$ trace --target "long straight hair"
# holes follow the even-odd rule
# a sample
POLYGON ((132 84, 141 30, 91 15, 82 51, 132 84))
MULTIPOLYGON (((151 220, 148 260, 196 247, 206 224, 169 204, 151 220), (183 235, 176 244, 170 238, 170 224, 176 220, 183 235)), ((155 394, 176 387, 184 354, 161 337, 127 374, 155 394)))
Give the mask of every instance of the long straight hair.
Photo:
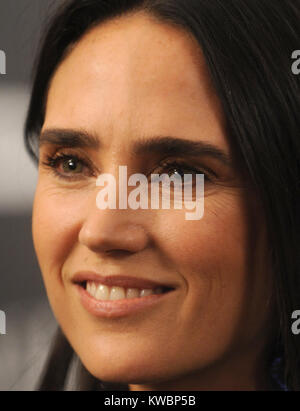
MULTIPOLYGON (((73 0, 64 1, 51 20, 45 32, 37 61, 30 104, 25 127, 25 145, 33 159, 38 160, 37 148, 39 135, 44 121, 47 95, 50 81, 55 71, 69 51, 89 29, 107 20, 138 11, 144 11, 159 21, 183 29, 196 39, 204 55, 210 75, 225 114, 227 135, 251 182, 255 187, 263 207, 268 236, 274 282, 274 291, 278 316, 278 334, 271 349, 283 356, 284 383, 291 390, 300 390, 300 335, 294 335, 291 330, 291 313, 300 308, 300 172, 300 109, 299 76, 292 74, 292 52, 300 47, 300 0, 73 0)), ((67 369, 72 357, 72 350, 61 331, 49 359, 40 389, 62 389, 67 369), (51 364, 61 362, 63 369, 56 378, 51 364)), ((83 389, 96 389, 97 380, 85 371, 83 389)))

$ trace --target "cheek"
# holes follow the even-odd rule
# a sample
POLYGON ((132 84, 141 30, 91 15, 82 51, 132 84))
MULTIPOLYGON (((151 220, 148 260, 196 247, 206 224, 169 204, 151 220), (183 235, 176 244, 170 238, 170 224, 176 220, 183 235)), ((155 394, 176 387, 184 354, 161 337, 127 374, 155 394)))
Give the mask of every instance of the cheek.
POLYGON ((66 296, 66 289, 64 281, 61 274, 63 265, 74 248, 77 242, 79 231, 87 208, 86 199, 88 197, 85 192, 67 192, 59 189, 47 184, 46 179, 40 178, 37 187, 34 201, 32 223, 33 241, 40 268, 48 297, 53 313, 60 324, 65 322, 72 326, 76 326, 76 318, 73 318, 66 296))
POLYGON ((247 214, 244 210, 244 206, 241 199, 234 197, 230 199, 225 197, 223 198, 209 198, 205 200, 205 212, 202 220, 192 221, 185 220, 184 215, 174 214, 170 213, 163 217, 155 231, 159 238, 161 248, 176 264, 180 268, 184 268, 183 272, 187 270, 192 273, 201 271, 204 275, 209 267, 219 267, 225 270, 227 265, 234 265, 243 268, 250 240, 249 223, 247 214))
POLYGON ((247 304, 245 297, 249 276, 249 250, 251 250, 251 238, 249 226, 249 219, 245 211, 245 205, 238 196, 221 195, 217 197, 208 197, 205 201, 205 213, 202 219, 198 221, 186 221, 183 216, 168 215, 160 225, 160 247, 173 265, 173 269, 179 272, 186 282, 186 296, 181 315, 193 323, 202 322, 204 318, 211 324, 216 323, 222 328, 220 324, 220 317, 225 327, 229 327, 226 320, 230 323, 230 328, 234 327, 235 320, 239 321, 239 315, 247 304), (199 316, 199 312, 204 314, 199 316))
POLYGON ((78 237, 78 232, 81 222, 80 218, 83 217, 84 203, 81 195, 75 193, 67 195, 63 190, 55 189, 46 186, 48 185, 40 181, 37 186, 34 202, 32 226, 34 245, 41 269, 46 282, 51 279, 62 280, 56 277, 61 270, 60 269, 75 243, 78 237))

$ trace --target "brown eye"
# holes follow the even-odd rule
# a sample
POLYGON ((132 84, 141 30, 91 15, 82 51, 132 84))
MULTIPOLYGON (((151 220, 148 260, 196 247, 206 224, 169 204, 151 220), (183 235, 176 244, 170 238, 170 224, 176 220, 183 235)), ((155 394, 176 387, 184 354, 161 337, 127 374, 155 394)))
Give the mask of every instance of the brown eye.
MULTIPOLYGON (((183 179, 185 174, 191 174, 191 170, 187 170, 182 167, 175 167, 177 166, 170 168, 167 172, 170 178, 173 175, 178 178, 183 179)), ((193 170, 192 173, 195 173, 193 170)))
POLYGON ((94 171, 93 167, 90 162, 76 155, 60 153, 53 156, 47 156, 46 161, 41 163, 45 166, 49 168, 53 171, 55 176, 66 180, 67 179, 71 180, 73 179, 84 178, 88 176, 94 176, 94 171))
POLYGON ((192 176, 192 181, 190 177, 187 177, 187 182, 188 180, 190 184, 191 183, 195 180, 196 174, 204 174, 206 182, 210 182, 212 177, 210 173, 203 169, 197 169, 193 167, 191 167, 185 164, 181 164, 178 162, 167 161, 163 163, 162 163, 158 171, 158 174, 166 174, 170 177, 174 176, 173 178, 183 181, 184 181, 185 175, 192 176))
POLYGON ((75 158, 67 158, 62 161, 62 166, 63 172, 68 173, 75 174, 84 172, 83 171, 83 165, 81 161, 75 158))

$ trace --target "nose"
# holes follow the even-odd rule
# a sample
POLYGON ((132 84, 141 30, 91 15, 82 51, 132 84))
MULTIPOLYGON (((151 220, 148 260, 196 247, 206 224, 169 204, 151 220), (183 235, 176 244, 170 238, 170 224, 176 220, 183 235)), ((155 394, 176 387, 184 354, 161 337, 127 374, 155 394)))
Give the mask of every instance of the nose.
POLYGON ((94 207, 89 212, 87 216, 83 222, 79 232, 79 243, 89 248, 91 251, 99 253, 113 253, 111 252, 135 253, 139 252, 146 248, 149 243, 149 236, 143 224, 138 223, 135 215, 133 215, 135 210, 131 210, 131 213, 127 210, 109 209, 103 210, 94 207))

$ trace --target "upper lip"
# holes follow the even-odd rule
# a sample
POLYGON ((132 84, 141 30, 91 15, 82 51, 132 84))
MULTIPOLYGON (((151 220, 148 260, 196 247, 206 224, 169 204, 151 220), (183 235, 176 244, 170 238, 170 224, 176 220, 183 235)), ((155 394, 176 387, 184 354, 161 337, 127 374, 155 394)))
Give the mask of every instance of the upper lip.
POLYGON ((157 282, 152 280, 137 277, 122 275, 114 275, 106 276, 90 271, 82 271, 76 273, 72 278, 73 283, 82 283, 88 281, 100 282, 101 284, 109 286, 116 286, 125 288, 154 289, 159 287, 172 289, 175 288, 174 284, 157 282))

